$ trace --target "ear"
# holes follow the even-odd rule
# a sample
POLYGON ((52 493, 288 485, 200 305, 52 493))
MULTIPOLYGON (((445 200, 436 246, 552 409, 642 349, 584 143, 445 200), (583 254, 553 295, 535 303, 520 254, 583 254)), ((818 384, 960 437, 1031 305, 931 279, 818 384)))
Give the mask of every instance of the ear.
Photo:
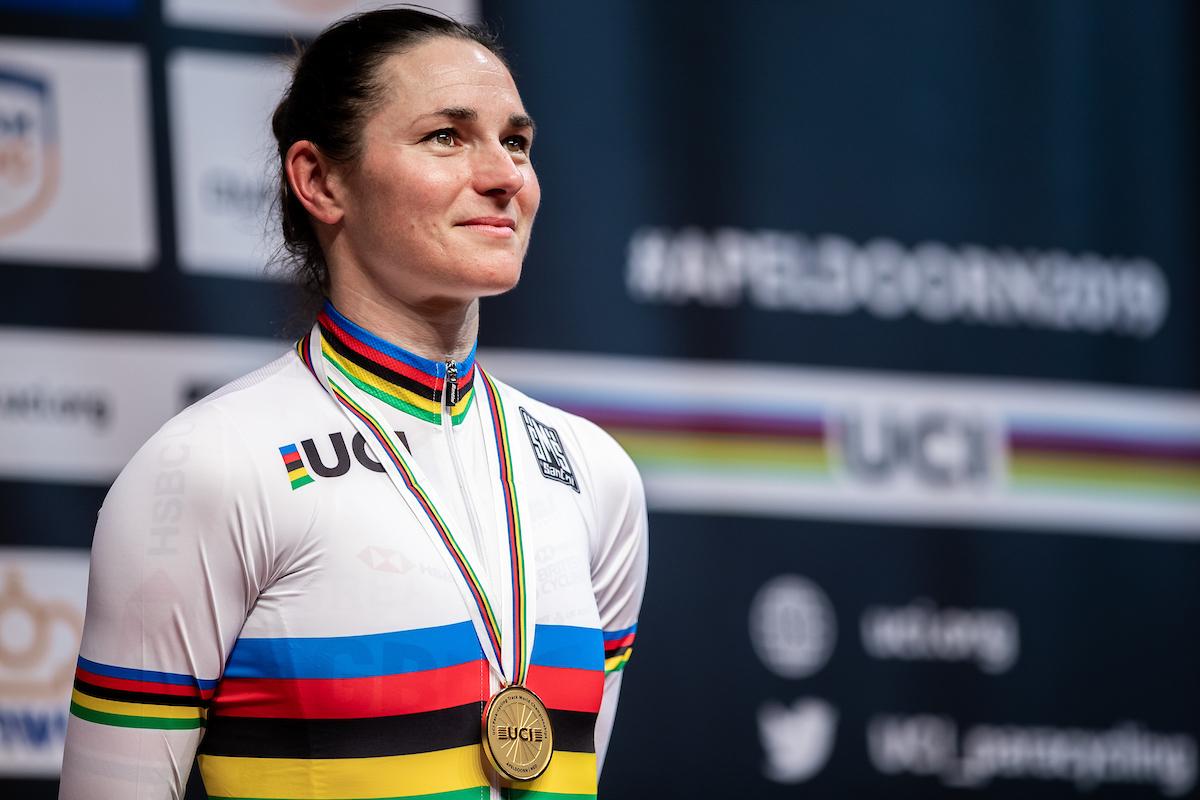
POLYGON ((335 224, 343 218, 344 212, 341 202, 340 183, 331 168, 331 161, 309 140, 300 140, 290 146, 284 158, 284 167, 290 189, 310 215, 317 221, 330 225, 335 224))

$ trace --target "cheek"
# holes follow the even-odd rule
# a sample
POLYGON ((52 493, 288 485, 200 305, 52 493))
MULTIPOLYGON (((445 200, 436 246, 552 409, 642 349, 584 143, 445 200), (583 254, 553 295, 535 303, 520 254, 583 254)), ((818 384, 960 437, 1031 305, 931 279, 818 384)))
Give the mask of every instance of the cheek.
POLYGON ((377 165, 362 184, 362 192, 366 196, 365 203, 370 206, 370 216, 374 224, 384 224, 393 229, 399 228, 413 230, 435 227, 450 205, 459 182, 452 170, 440 168, 439 164, 410 163, 394 161, 377 165))
POLYGON ((525 183, 521 190, 517 196, 518 200, 526 211, 527 215, 531 218, 535 215, 539 207, 541 198, 540 187, 537 176, 531 166, 526 173, 525 178, 525 183))

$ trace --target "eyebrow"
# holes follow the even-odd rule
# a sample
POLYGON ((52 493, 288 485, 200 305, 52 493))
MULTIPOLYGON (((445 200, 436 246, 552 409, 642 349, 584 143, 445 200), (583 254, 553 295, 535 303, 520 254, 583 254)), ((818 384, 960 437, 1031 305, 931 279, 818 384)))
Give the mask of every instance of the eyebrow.
MULTIPOLYGON (((476 121, 479 113, 473 108, 458 106, 450 106, 428 114, 423 117, 440 117, 460 121, 476 121)), ((529 115, 522 113, 514 113, 508 117, 508 126, 514 128, 527 128, 533 131, 537 130, 533 119, 529 115)))

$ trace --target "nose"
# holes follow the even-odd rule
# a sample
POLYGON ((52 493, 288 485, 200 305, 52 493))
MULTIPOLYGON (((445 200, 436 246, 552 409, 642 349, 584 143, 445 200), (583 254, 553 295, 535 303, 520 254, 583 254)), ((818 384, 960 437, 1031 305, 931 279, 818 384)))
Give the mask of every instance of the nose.
POLYGON ((510 198, 518 193, 524 186, 525 178, 510 154, 499 141, 476 152, 473 166, 475 190, 481 194, 499 198, 510 198))

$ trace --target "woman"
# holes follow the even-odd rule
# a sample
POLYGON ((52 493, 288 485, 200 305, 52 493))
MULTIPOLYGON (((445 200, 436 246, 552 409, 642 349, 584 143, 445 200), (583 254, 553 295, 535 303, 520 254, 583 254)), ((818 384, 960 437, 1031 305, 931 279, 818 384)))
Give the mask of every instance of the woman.
POLYGON ((620 447, 594 425, 531 399, 490 377, 474 363, 479 297, 502 293, 516 285, 540 197, 529 154, 534 125, 493 42, 475 30, 414 10, 384 10, 350 18, 325 31, 302 56, 273 121, 281 160, 283 228, 287 246, 308 283, 329 296, 315 324, 293 352, 230 385, 171 420, 133 457, 104 502, 94 543, 87 612, 62 779, 62 798, 179 797, 196 753, 209 796, 235 798, 499 797, 500 787, 576 795, 594 795, 641 600, 646 566, 645 511, 640 479, 620 447))

